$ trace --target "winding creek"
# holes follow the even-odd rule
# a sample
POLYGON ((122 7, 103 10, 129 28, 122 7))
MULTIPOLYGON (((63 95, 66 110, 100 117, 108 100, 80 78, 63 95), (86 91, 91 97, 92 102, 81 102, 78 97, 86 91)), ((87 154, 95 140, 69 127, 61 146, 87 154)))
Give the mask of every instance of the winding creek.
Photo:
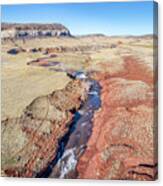
POLYGON ((79 110, 74 113, 74 116, 70 125, 68 132, 60 139, 58 148, 57 153, 54 159, 53 160, 44 171, 38 174, 37 177, 43 177, 64 178, 76 178, 78 174, 77 173, 76 166, 79 159, 86 147, 87 142, 91 134, 92 130, 92 119, 95 111, 99 108, 101 104, 100 95, 100 86, 98 82, 92 79, 87 75, 83 72, 73 72, 71 76, 75 79, 79 79, 82 81, 86 81, 89 85, 89 90, 87 100, 83 103, 82 104, 79 110))

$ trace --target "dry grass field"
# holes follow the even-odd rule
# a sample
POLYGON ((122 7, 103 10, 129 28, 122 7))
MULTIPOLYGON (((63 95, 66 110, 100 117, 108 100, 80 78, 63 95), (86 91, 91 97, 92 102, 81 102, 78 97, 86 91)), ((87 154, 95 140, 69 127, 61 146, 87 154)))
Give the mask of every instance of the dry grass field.
POLYGON ((136 38, 114 37, 92 36, 88 37, 68 38, 55 38, 31 39, 24 42, 21 39, 13 42, 9 41, 2 44, 2 119, 9 117, 16 117, 20 115, 25 107, 27 105, 35 98, 42 95, 45 95, 57 89, 61 89, 69 82, 69 78, 67 77, 65 72, 55 72, 43 67, 37 66, 27 65, 27 63, 35 59, 49 56, 40 52, 33 53, 31 52, 21 52, 15 55, 8 54, 7 51, 18 46, 28 51, 33 48, 37 48, 41 47, 43 48, 58 47, 77 48, 81 47, 83 49, 78 51, 55 52, 56 56, 55 58, 49 58, 49 61, 56 61, 64 64, 64 68, 68 68, 76 70, 89 70, 102 71, 112 73, 117 72, 124 68, 123 63, 123 57, 129 55, 135 56, 141 60, 150 67, 150 70, 153 70, 153 42, 152 38, 147 38, 145 37, 140 39, 136 38), (107 67, 103 67, 107 64, 107 67))

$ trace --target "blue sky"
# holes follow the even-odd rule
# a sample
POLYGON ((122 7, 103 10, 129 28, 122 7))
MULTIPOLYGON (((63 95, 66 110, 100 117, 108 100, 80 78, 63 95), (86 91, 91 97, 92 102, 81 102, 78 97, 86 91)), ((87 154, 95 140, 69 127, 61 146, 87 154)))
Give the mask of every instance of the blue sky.
POLYGON ((89 34, 94 33, 102 33, 108 35, 137 35, 148 34, 153 32, 153 1, 145 1, 143 2, 133 2, 95 3, 72 3, 68 4, 64 3, 58 4, 34 4, 12 5, 2 5, 2 22, 10 22, 29 23, 33 22, 46 23, 61 23, 70 29, 71 33, 75 35, 89 34))

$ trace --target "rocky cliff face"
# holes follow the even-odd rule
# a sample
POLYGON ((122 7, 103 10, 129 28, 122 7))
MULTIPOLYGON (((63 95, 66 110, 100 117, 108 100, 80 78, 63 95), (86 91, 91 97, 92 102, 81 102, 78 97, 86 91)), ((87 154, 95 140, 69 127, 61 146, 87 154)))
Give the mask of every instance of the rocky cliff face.
POLYGON ((69 30, 64 26, 61 24, 16 24, 6 23, 2 23, 1 28, 1 37, 2 39, 13 38, 18 38, 43 37, 47 36, 52 37, 65 36, 69 36, 71 35, 69 30))

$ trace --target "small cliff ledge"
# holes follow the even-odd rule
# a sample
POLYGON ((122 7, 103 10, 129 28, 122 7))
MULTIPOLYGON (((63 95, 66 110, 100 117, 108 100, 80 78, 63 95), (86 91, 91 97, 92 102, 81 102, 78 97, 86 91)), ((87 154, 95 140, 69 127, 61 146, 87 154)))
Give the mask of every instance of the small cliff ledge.
POLYGON ((66 27, 61 24, 56 23, 52 24, 43 24, 33 23, 29 24, 15 23, 2 23, 1 28, 1 37, 2 39, 13 38, 20 38, 37 37, 42 37, 49 36, 54 37, 67 36, 71 36, 70 32, 66 27))

